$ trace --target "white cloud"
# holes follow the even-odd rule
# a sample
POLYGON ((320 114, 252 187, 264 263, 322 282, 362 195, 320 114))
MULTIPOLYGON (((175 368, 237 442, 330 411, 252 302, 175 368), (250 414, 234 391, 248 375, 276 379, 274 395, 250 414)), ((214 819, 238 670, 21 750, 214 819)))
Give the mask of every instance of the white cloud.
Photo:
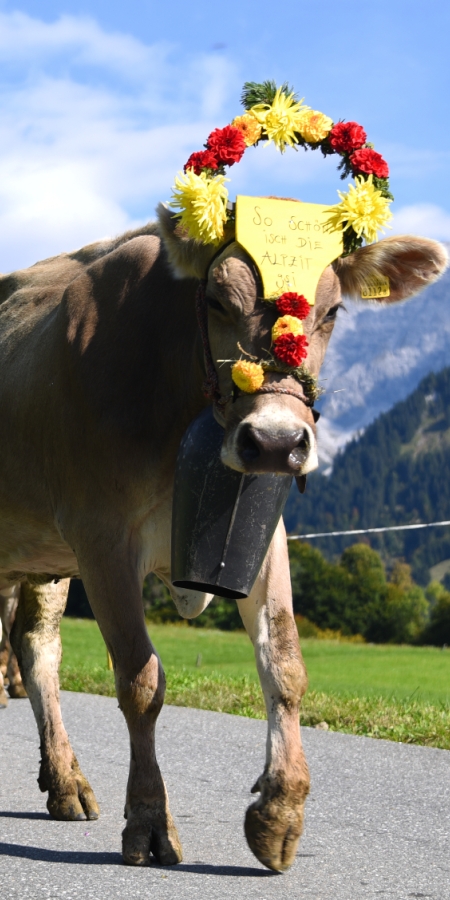
POLYGON ((148 47, 132 36, 118 33, 106 33, 92 18, 63 15, 54 23, 47 23, 20 12, 14 12, 10 14, 0 14, 0 49, 3 65, 9 63, 30 65, 31 61, 47 64, 63 57, 65 64, 74 67, 90 66, 101 67, 117 72, 128 79, 137 80, 156 74, 160 65, 164 63, 164 57, 168 48, 163 45, 148 47))
POLYGON ((19 13, 0 15, 0 51, 6 62, 7 75, 0 100, 0 272, 32 264, 36 260, 120 231, 152 217, 157 200, 168 198, 174 175, 195 146, 201 147, 209 130, 221 121, 228 93, 236 93, 234 69, 225 57, 203 55, 194 59, 172 62, 170 48, 164 45, 148 47, 128 35, 108 35, 92 20, 65 16, 50 25, 19 13))
POLYGON ((397 234, 415 234, 440 240, 450 240, 450 214, 436 205, 423 203, 401 207, 394 215, 393 222, 392 233, 397 234))

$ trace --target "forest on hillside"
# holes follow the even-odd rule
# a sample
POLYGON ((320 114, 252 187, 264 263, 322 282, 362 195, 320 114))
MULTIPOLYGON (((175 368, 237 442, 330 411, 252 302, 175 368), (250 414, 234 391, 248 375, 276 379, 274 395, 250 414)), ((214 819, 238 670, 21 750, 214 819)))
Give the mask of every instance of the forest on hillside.
MULTIPOLYGON (((328 477, 317 472, 308 477, 307 492, 301 496, 292 490, 284 514, 288 533, 298 534, 450 520, 450 366, 437 373, 429 374, 409 397, 378 417, 359 438, 354 440, 335 458, 332 472, 328 477)), ((435 529, 388 533, 380 536, 369 535, 363 539, 379 551, 389 567, 395 559, 402 558, 411 565, 415 580, 425 586, 430 579, 429 568, 442 560, 450 558, 450 527, 435 529)), ((313 542, 329 560, 336 559, 356 537, 346 538, 325 538, 313 542)))
MULTIPOLYGON (((346 549, 335 563, 326 560, 318 550, 306 543, 290 542, 289 551, 294 612, 300 637, 341 640, 364 640, 376 643, 400 643, 450 645, 450 573, 445 577, 444 584, 432 581, 425 590, 415 583, 408 564, 397 560, 388 574, 379 554, 366 544, 357 543, 346 549)), ((149 623, 163 623, 182 622, 166 586, 152 573, 145 579, 143 593, 144 612, 149 623)), ((243 628, 237 604, 234 600, 215 597, 201 615, 184 623, 195 628, 217 628, 223 630, 234 630, 243 628)), ((66 615, 78 617, 93 617, 81 580, 72 579, 66 615)))

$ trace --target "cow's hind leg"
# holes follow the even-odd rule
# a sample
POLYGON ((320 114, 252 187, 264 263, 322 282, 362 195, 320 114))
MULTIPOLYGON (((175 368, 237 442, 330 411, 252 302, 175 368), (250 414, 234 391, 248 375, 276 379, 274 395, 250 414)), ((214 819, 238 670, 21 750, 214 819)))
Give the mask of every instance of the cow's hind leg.
POLYGON ((5 691, 4 682, 4 676, 6 675, 7 661, 9 654, 5 646, 4 634, 2 625, 1 616, 0 619, 0 709, 7 707, 8 699, 5 691))
POLYGON ((3 636, 0 646, 0 665, 3 675, 6 675, 8 682, 8 692, 10 697, 14 699, 25 698, 27 694, 22 679, 21 674, 16 656, 11 646, 9 638, 10 632, 14 622, 20 593, 20 583, 9 588, 2 590, 0 597, 0 604, 3 627, 3 636))
POLYGON ((182 851, 176 828, 171 815, 165 785, 156 759, 155 742, 155 725, 164 700, 165 680, 162 666, 148 635, 145 623, 142 599, 142 583, 128 557, 126 550, 121 561, 121 549, 109 554, 103 566, 97 549, 96 559, 91 560, 78 553, 80 570, 89 600, 113 661, 118 702, 127 722, 130 739, 130 767, 125 808, 127 823, 122 835, 124 863, 131 865, 149 865, 150 852, 161 865, 174 865, 182 860, 182 851))
POLYGON ((259 799, 246 810, 245 833, 250 848, 258 859, 269 868, 278 871, 286 870, 294 860, 299 839, 302 832, 305 800, 309 790, 309 774, 301 743, 299 720, 299 705, 307 684, 306 673, 300 650, 297 630, 292 609, 292 599, 285 531, 281 521, 250 597, 238 603, 243 622, 254 645, 256 660, 267 711, 268 723, 267 755, 265 769, 251 791, 260 793, 259 799))
POLYGON ((99 813, 98 806, 94 795, 78 764, 62 720, 59 696, 59 669, 61 658, 61 645, 59 626, 66 602, 69 584, 69 578, 58 582, 37 585, 26 582, 22 584, 19 603, 11 636, 11 643, 16 653, 39 730, 41 751, 41 765, 38 781, 40 789, 48 792, 47 808, 53 818, 61 820, 96 819, 99 813))

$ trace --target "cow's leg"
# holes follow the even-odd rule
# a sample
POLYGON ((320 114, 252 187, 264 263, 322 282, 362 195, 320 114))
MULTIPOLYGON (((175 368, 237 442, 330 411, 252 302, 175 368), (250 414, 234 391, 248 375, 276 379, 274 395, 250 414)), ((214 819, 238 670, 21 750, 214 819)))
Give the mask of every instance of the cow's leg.
POLYGON ((103 566, 99 557, 86 563, 78 553, 80 571, 90 602, 113 662, 118 702, 127 722, 130 738, 130 767, 125 808, 127 823, 122 836, 124 862, 131 865, 148 865, 150 853, 163 865, 174 865, 182 860, 182 851, 176 828, 171 815, 165 785, 156 759, 155 744, 155 728, 157 718, 162 706, 165 692, 165 676, 159 659, 148 635, 144 618, 142 598, 142 581, 126 557, 120 565, 120 550, 109 555, 103 566))
POLYGON ((9 650, 7 646, 6 631, 3 626, 5 603, 4 598, 0 592, 0 675, 6 676, 8 659, 9 659, 9 650))
POLYGON ((5 653, 5 648, 4 633, 2 625, 2 620, 0 614, 0 709, 6 708, 8 701, 4 686, 4 676, 6 675, 8 652, 5 653))
POLYGON ((20 583, 10 588, 3 590, 1 594, 2 615, 4 630, 3 642, 5 650, 6 675, 8 679, 8 692, 10 697, 15 699, 28 697, 22 679, 21 674, 16 656, 11 646, 9 638, 10 632, 14 622, 20 593, 20 583))
POLYGON ((8 692, 10 697, 14 699, 25 698, 28 696, 22 678, 17 658, 10 645, 10 650, 7 668, 7 675, 9 683, 8 686, 8 692))
POLYGON ((24 681, 37 723, 40 736, 41 764, 38 782, 42 792, 48 791, 47 807, 52 817, 59 820, 97 819, 99 812, 97 802, 90 786, 80 769, 62 720, 59 696, 59 667, 61 659, 60 620, 65 607, 70 579, 65 579, 55 583, 36 585, 25 582, 21 586, 19 603, 10 641, 18 658, 24 681))
POLYGON ((245 627, 254 645, 257 666, 267 711, 268 729, 266 764, 263 772, 251 791, 260 793, 259 799, 246 810, 245 833, 250 848, 257 858, 269 868, 280 871, 288 868, 294 860, 298 841, 302 831, 305 800, 309 790, 309 773, 302 747, 299 723, 299 705, 307 685, 306 672, 301 653, 292 607, 292 599, 286 538, 283 524, 281 520, 259 576, 250 597, 238 603, 245 627))

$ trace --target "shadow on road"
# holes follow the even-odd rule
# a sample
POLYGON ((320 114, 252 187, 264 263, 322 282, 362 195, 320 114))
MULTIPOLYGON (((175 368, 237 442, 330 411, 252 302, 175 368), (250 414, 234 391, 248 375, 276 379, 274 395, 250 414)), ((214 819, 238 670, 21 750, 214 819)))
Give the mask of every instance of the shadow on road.
MULTIPOLYGON (((278 874, 272 871, 252 867, 232 866, 224 866, 208 864, 187 864, 181 863, 172 868, 177 872, 185 872, 193 874, 206 875, 244 877, 272 877, 278 874)), ((167 867, 157 866, 160 868, 168 871, 167 867)), ((151 868, 155 868, 154 864, 151 868)))
POLYGON ((43 848, 30 846, 18 845, 0 842, 0 856, 20 857, 36 861, 41 861, 53 863, 61 863, 95 865, 123 865, 120 853, 97 852, 81 851, 59 851, 43 848))
MULTIPOLYGON (((18 857, 36 861, 61 864, 104 865, 124 866, 120 853, 98 851, 61 851, 44 848, 0 842, 0 856, 18 857)), ((235 877, 275 877, 278 873, 263 869, 251 867, 204 864, 199 863, 189 864, 181 863, 174 867, 163 867, 150 860, 150 868, 165 871, 184 872, 193 874, 235 877)), ((27 814, 31 817, 42 817, 42 814, 27 814)))
POLYGON ((20 812, 4 811, 0 811, 0 818, 12 818, 34 820, 45 820, 52 821, 49 814, 44 812, 20 812))

